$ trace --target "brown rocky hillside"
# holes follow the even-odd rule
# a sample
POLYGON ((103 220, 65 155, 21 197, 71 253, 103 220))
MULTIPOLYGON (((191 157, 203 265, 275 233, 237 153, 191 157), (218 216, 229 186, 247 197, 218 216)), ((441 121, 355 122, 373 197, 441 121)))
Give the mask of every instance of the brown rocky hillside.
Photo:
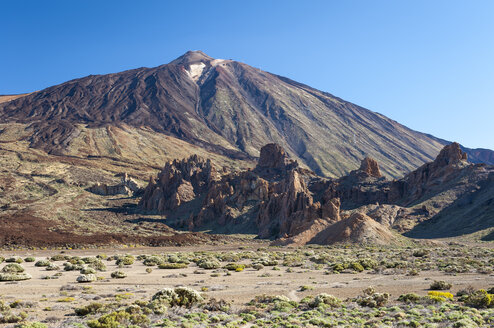
MULTIPOLYGON (((187 53, 168 64, 152 68, 140 68, 113 74, 89 76, 77 79, 20 97, 12 97, 0 104, 0 123, 9 124, 10 134, 22 134, 31 147, 43 150, 50 154, 83 157, 103 157, 125 162, 139 162, 148 165, 160 165, 164 160, 192 155, 200 148, 228 165, 248 167, 263 145, 274 142, 282 146, 291 157, 318 174, 334 177, 343 176, 356 166, 363 157, 370 156, 378 161, 384 176, 397 177, 433 159, 447 142, 429 135, 414 131, 384 116, 348 102, 329 94, 277 75, 269 73, 236 61, 214 59, 199 51, 187 53), (237 164, 230 164, 227 160, 234 160, 237 164), (175 144, 183 147, 168 146, 175 144)), ((491 150, 466 150, 472 161, 494 162, 491 150)))

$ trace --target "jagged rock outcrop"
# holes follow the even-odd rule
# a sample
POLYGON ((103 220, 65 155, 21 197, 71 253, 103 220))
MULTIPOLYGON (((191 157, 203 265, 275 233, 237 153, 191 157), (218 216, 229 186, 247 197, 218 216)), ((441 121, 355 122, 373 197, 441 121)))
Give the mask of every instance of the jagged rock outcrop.
POLYGON ((274 144, 268 144, 261 149, 259 162, 255 169, 239 172, 226 172, 221 177, 215 178, 216 171, 211 164, 195 156, 185 160, 167 163, 157 179, 151 179, 140 204, 143 209, 164 213, 176 209, 186 202, 199 201, 200 205, 176 222, 191 229, 212 226, 220 227, 250 225, 254 227, 261 238, 272 238, 287 237, 310 231, 315 221, 332 222, 339 220, 339 200, 331 197, 329 193, 325 193, 324 183, 315 184, 312 191, 308 185, 314 179, 321 182, 313 173, 305 169, 299 168, 296 161, 289 160, 281 146, 274 144), (319 201, 314 201, 315 194, 319 201))
POLYGON ((362 161, 359 169, 360 171, 365 173, 370 176, 375 177, 377 178, 382 177, 377 161, 369 157, 365 157, 362 161))
POLYGON ((140 191, 141 189, 135 180, 129 177, 127 173, 124 173, 119 184, 115 185, 110 185, 99 183, 93 185, 87 189, 90 192, 100 195, 106 195, 104 196, 113 195, 125 195, 130 196, 140 191))
MULTIPOLYGON (((290 160, 280 145, 269 144, 261 149, 259 163, 253 170, 217 173, 211 163, 195 156, 185 160, 168 163, 156 180, 152 178, 140 203, 144 209, 161 212, 177 219, 166 221, 193 230, 205 229, 224 232, 256 232, 260 238, 276 239, 277 245, 302 245, 309 243, 355 242, 381 244, 402 242, 390 229, 403 233, 434 217, 464 194, 468 194, 488 184, 490 172, 494 177, 494 168, 469 164, 458 144, 447 145, 441 152, 436 160, 421 167, 399 180, 388 180, 381 175, 378 162, 370 158, 363 159, 360 168, 339 179, 329 179, 318 176, 290 160), (187 208, 182 205, 193 203, 193 207, 187 208)), ((484 199, 479 208, 490 202, 484 199)))
POLYGON ((458 143, 453 143, 446 146, 442 149, 437 157, 433 162, 425 164, 416 170, 409 173, 402 179, 395 188, 400 188, 403 192, 399 197, 408 199, 409 203, 421 198, 428 192, 433 192, 439 188, 458 177, 458 172, 470 164, 467 161, 467 154, 462 151, 458 143))
POLYGON ((195 199, 198 195, 207 191, 217 176, 216 170, 209 159, 205 160, 195 154, 187 159, 179 160, 175 160, 166 164, 158 176, 158 179, 151 178, 149 183, 145 190, 139 205, 146 210, 162 212, 175 209, 181 205, 189 202, 195 199))

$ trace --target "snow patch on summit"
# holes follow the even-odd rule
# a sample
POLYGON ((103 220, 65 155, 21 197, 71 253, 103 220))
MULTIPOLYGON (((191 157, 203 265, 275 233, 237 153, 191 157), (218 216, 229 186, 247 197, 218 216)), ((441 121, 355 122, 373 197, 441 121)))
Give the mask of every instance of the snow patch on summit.
POLYGON ((201 62, 197 64, 191 64, 188 71, 187 72, 191 79, 197 82, 201 76, 203 71, 206 66, 203 62, 201 62))

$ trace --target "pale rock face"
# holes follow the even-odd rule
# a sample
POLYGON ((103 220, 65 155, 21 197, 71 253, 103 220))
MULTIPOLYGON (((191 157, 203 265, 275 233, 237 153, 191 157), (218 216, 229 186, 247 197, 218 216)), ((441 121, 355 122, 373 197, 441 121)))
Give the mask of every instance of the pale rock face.
POLYGON ((202 62, 198 64, 191 64, 189 70, 187 70, 187 72, 191 79, 197 82, 201 76, 206 66, 207 65, 202 62))
POLYGON ((119 184, 113 185, 109 185, 105 184, 97 183, 88 188, 88 191, 100 195, 108 196, 109 195, 125 195, 130 196, 139 191, 140 188, 136 181, 127 175, 127 173, 124 173, 119 184))

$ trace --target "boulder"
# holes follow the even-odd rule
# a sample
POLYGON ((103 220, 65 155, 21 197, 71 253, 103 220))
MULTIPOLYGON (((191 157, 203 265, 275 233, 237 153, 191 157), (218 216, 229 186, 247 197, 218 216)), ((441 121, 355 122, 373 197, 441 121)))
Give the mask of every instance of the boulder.
POLYGON ((130 177, 129 177, 127 173, 123 173, 120 184, 113 185, 109 185, 100 183, 99 182, 95 184, 88 188, 88 191, 96 194, 105 196, 112 195, 124 195, 131 196, 136 192, 140 191, 140 188, 136 181, 130 177))
POLYGON ((258 160, 257 168, 266 168, 283 169, 288 163, 288 157, 286 153, 280 145, 273 143, 265 145, 261 148, 260 153, 259 162, 258 160))
POLYGON ((365 157, 361 162, 361 166, 360 166, 359 170, 365 173, 370 176, 375 177, 377 178, 382 177, 377 161, 369 157, 365 157))

